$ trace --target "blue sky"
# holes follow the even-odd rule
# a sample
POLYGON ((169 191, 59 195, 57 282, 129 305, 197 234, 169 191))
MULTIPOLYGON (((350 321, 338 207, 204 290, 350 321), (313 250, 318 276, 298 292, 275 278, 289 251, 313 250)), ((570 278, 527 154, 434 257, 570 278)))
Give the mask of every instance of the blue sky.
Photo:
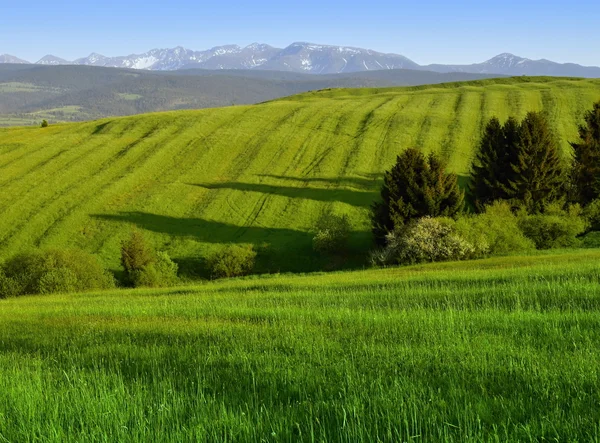
POLYGON ((134 1, 100 0, 96 1, 28 0, 24 1, 0 0, 0 51, 34 61, 49 53, 69 59, 86 56, 93 52, 111 56, 145 52, 150 49, 180 46, 197 50, 225 44, 245 45, 256 41, 282 47, 296 41, 363 47, 385 52, 400 53, 421 64, 436 63, 470 63, 483 61, 504 51, 534 59, 545 58, 561 62, 572 62, 588 65, 600 65, 600 2, 584 0, 576 2, 556 1, 443 1, 361 1, 354 5, 352 1, 271 1, 239 2, 216 1, 209 4, 196 0, 134 1))

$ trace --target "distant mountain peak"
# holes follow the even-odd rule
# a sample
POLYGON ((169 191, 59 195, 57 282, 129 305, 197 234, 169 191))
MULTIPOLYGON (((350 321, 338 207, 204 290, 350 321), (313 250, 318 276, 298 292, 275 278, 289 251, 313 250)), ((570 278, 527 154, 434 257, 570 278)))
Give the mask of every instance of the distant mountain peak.
POLYGON ((256 42, 253 43, 248 45, 243 49, 248 50, 253 50, 262 51, 270 49, 274 49, 273 47, 267 44, 263 44, 256 42))
MULTIPOLYGON (((218 46, 202 51, 196 51, 180 46, 172 48, 154 49, 142 54, 131 54, 126 56, 108 57, 94 52, 87 57, 78 59, 72 62, 50 55, 44 57, 36 63, 48 65, 71 64, 160 71, 170 71, 195 68, 210 70, 254 69, 317 74, 334 74, 397 69, 428 70, 440 73, 458 72, 479 74, 567 76, 578 77, 600 77, 600 67, 586 67, 571 63, 562 64, 546 60, 532 60, 507 52, 499 54, 481 63, 466 65, 441 65, 437 64, 422 66, 401 55, 348 46, 339 46, 313 43, 304 41, 296 41, 284 48, 277 48, 263 43, 255 42, 243 47, 234 44, 218 46)), ((0 63, 30 63, 9 55, 2 55, 0 59, 0 63)))
POLYGON ((8 54, 3 54, 1 55, 0 56, 0 63, 25 64, 29 64, 31 63, 27 61, 8 54))
POLYGON ((500 61, 504 62, 508 61, 515 62, 526 61, 530 59, 525 58, 509 53, 501 53, 503 54, 499 54, 492 58, 486 61, 486 63, 491 62, 496 62, 500 61))
POLYGON ((35 63, 37 64, 44 65, 65 65, 70 64, 70 62, 66 60, 56 56, 50 54, 43 57, 35 63))

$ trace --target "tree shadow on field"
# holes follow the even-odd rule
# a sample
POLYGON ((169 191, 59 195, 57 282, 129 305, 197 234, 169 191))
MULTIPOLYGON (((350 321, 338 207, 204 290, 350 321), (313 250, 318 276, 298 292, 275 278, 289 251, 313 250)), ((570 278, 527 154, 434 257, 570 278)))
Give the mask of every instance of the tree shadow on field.
MULTIPOLYGON (((93 214, 92 217, 111 222, 133 224, 145 230, 177 237, 188 237, 198 242, 216 244, 242 243, 255 245, 258 253, 255 272, 260 273, 295 272, 308 272, 326 269, 330 259, 317 255, 312 248, 312 233, 286 228, 268 228, 256 226, 239 226, 231 224, 195 218, 181 218, 142 212, 122 212, 118 214, 93 214)), ((369 233, 357 231, 351 234, 350 244, 354 245, 342 262, 336 264, 336 269, 349 269, 363 264, 366 251, 363 250, 369 233)), ((180 260, 176 260, 181 267, 182 274, 190 278, 207 276, 205 263, 199 258, 188 258, 180 260)))
POLYGON ((258 175, 258 177, 273 179, 306 184, 331 184, 339 186, 349 186, 369 191, 379 191, 380 188, 383 182, 383 173, 370 173, 368 174, 362 174, 362 177, 298 177, 264 174, 258 175))
POLYGON ((92 133, 92 135, 96 135, 101 134, 104 130, 112 121, 107 121, 96 126, 96 127, 92 133))
POLYGON ((227 189, 245 192, 253 192, 265 194, 281 196, 296 199, 302 199, 325 202, 340 202, 357 207, 369 207, 378 195, 378 189, 371 191, 352 190, 340 188, 322 188, 283 186, 259 183, 227 182, 219 183, 189 183, 189 185, 196 186, 212 190, 227 189))

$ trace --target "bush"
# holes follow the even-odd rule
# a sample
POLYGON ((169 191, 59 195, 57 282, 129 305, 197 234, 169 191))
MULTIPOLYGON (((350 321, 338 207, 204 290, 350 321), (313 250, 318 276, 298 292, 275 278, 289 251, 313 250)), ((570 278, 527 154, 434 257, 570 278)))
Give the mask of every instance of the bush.
POLYGON ((460 217, 453 225, 456 233, 472 244, 475 248, 477 256, 492 255, 498 255, 535 249, 533 241, 526 237, 519 226, 519 220, 511 210, 511 205, 507 202, 498 201, 484 207, 481 214, 460 217))
POLYGON ((122 242, 121 249, 121 262, 124 268, 129 283, 135 287, 166 287, 175 285, 178 280, 177 275, 178 269, 178 265, 172 261, 168 254, 164 252, 156 252, 148 243, 142 234, 138 231, 133 231, 129 239, 122 242))
POLYGON ((126 274, 130 276, 136 271, 140 271, 149 264, 156 262, 157 258, 154 250, 147 242, 143 235, 139 231, 135 230, 131 234, 129 239, 122 241, 121 246, 121 263, 125 270, 126 274))
POLYGON ((313 238, 313 249, 319 253, 328 254, 333 254, 341 252, 346 248, 351 229, 347 215, 338 216, 330 212, 324 212, 319 218, 315 226, 315 234, 313 238))
POLYGON ((413 264, 427 262, 468 259, 474 257, 476 253, 475 247, 456 233, 452 226, 444 221, 429 217, 425 217, 413 221, 386 236, 386 247, 371 254, 371 261, 375 264, 413 264))
POLYGON ((230 245, 213 256, 209 261, 209 267, 214 278, 223 278, 246 275, 250 273, 254 267, 255 259, 257 254, 252 245, 244 246, 234 245, 230 245))
POLYGON ((114 287, 114 277, 103 268, 95 257, 81 250, 71 249, 67 250, 58 250, 38 251, 18 254, 10 259, 3 265, 0 274, 0 294, 6 296, 28 294, 44 294, 62 292, 71 292, 98 289, 106 289, 114 287))
POLYGON ((588 223, 588 231, 600 231, 600 199, 595 199, 590 202, 588 206, 587 205, 583 211, 583 215, 586 219, 588 223))
POLYGON ((76 292, 78 285, 77 277, 73 271, 65 267, 52 269, 42 275, 39 282, 39 293, 43 294, 76 292))
MULTIPOLYGON (((114 278, 109 272, 105 270, 96 257, 84 251, 76 249, 68 249, 66 250, 50 250, 45 253, 47 268, 54 270, 57 269, 67 269, 73 273, 76 280, 75 290, 102 289, 107 289, 115 286, 114 278)), ((62 271, 65 276, 67 276, 66 271, 62 271)))
POLYGON ((585 248, 600 248, 600 232, 595 231, 591 232, 590 232, 583 237, 581 238, 582 242, 581 246, 585 248))
POLYGON ((44 274, 47 270, 45 266, 44 254, 40 251, 33 251, 18 254, 6 261, 3 266, 3 271, 6 277, 12 280, 16 293, 15 295, 30 294, 35 294, 40 293, 39 283, 44 274))
POLYGON ((156 255, 156 261, 148 264, 140 269, 136 270, 132 272, 132 281, 135 287, 167 287, 175 285, 178 280, 177 274, 178 270, 178 265, 172 261, 168 254, 164 252, 158 252, 156 255))
POLYGON ((519 225, 525 236, 533 241, 537 249, 549 249, 556 248, 577 247, 581 245, 581 241, 577 237, 585 231, 588 225, 586 220, 582 215, 581 208, 577 205, 572 205, 566 210, 562 210, 556 205, 550 205, 544 214, 532 215, 521 215, 519 219, 519 225))
POLYGON ((14 279, 7 276, 6 275, 3 269, 0 269, 0 299, 4 298, 13 297, 19 295, 19 286, 14 279))
POLYGON ((44 128, 48 127, 48 125, 49 125, 47 120, 43 119, 45 120, 42 120, 41 127, 44 128))

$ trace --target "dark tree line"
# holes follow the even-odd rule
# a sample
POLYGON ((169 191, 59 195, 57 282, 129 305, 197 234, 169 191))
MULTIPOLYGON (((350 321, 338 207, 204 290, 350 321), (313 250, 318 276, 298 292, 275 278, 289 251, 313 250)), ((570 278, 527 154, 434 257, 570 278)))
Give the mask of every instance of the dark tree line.
POLYGON ((525 208, 529 213, 542 212, 547 205, 560 199, 565 194, 567 174, 566 162, 561 158, 558 144, 544 115, 540 113, 529 112, 521 123, 512 117, 502 126, 497 118, 492 118, 487 124, 473 165, 469 190, 476 210, 481 211, 487 205, 498 200, 506 200, 511 202, 513 206, 525 208))
POLYGON ((579 126, 579 142, 571 143, 574 153, 573 165, 571 173, 571 182, 573 190, 573 200, 585 206, 600 195, 600 101, 594 104, 593 109, 587 112, 584 117, 585 124, 579 126))
MULTIPOLYGON (((543 113, 529 112, 521 122, 511 117, 503 125, 495 116, 487 123, 473 163, 468 191, 472 204, 477 212, 482 212, 486 206, 500 200, 509 202, 514 209, 524 210, 529 214, 543 214, 547 207, 554 204, 580 203, 583 207, 600 197, 600 101, 584 115, 585 124, 579 127, 579 141, 572 143, 573 151, 572 163, 561 155, 558 141, 543 113)), ((383 246, 387 234, 403 226, 409 221, 426 216, 455 216, 464 209, 464 195, 458 184, 457 175, 445 172, 446 164, 434 153, 426 156, 417 149, 411 148, 399 155, 393 168, 385 173, 381 194, 381 200, 372 206, 372 227, 376 242, 383 246)))

